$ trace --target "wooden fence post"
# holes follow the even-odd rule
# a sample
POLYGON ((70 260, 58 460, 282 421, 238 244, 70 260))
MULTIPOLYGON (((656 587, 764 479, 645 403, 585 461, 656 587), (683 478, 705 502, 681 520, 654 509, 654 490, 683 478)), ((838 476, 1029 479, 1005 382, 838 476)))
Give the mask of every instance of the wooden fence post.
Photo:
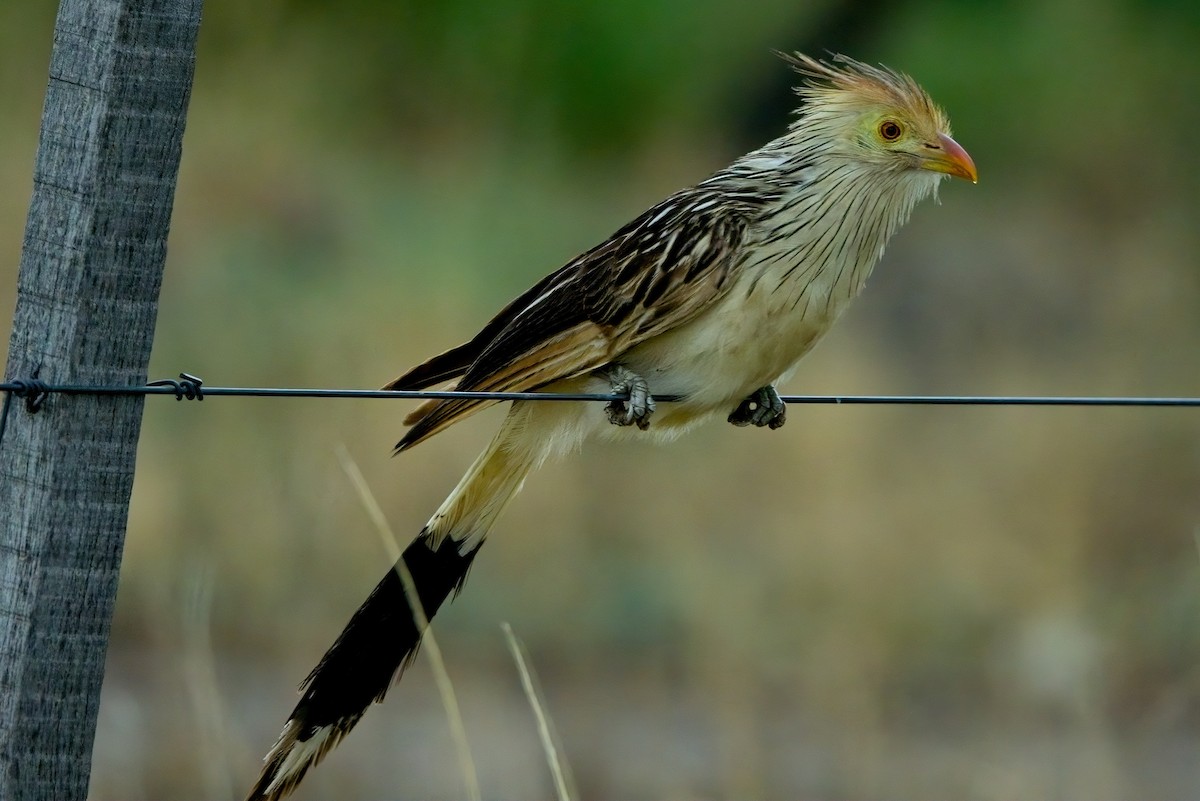
MULTIPOLYGON (((62 0, 57 19, 30 206, 21 259, 17 303, 5 378, 79 384, 140 384, 145 383, 190 89, 202 0, 62 0)), ((85 799, 108 636, 117 585, 143 404, 141 398, 54 395, 36 415, 14 402, 0 454, 0 799, 85 799)))

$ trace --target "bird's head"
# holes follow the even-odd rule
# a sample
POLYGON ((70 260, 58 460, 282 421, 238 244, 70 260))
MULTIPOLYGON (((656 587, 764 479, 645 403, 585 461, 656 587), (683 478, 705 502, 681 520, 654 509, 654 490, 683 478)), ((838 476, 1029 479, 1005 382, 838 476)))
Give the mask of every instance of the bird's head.
POLYGON ((829 63, 797 53, 780 55, 807 80, 796 91, 803 101, 791 131, 799 134, 819 132, 829 155, 844 158, 888 172, 929 177, 933 185, 946 175, 977 181, 977 172, 971 157, 950 135, 949 121, 945 114, 911 77, 885 68, 871 66, 841 55, 834 56, 829 63))

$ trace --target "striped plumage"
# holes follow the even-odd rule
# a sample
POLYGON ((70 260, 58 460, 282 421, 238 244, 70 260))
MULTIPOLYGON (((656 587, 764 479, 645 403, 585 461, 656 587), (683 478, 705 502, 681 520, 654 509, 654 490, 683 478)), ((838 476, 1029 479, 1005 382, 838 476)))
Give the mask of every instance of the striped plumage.
MULTIPOLYGON (((630 401, 607 412, 585 403, 514 402, 495 438, 402 556, 403 565, 388 572, 301 687, 302 694, 249 799, 280 799, 355 724, 372 701, 379 701, 418 648, 422 625, 462 583, 493 522, 530 472, 549 457, 570 450, 590 436, 673 436, 718 414, 733 423, 777 427, 785 420, 773 385, 792 369, 861 290, 886 243, 917 202, 933 193, 946 174, 975 180, 975 165, 950 137, 946 117, 910 77, 838 56, 828 64, 798 54, 784 58, 808 80, 797 91, 803 102, 788 132, 703 181, 665 199, 507 305, 473 340, 432 358, 387 385, 389 389, 420 389, 455 380, 459 390, 589 392, 630 391, 630 401), (682 398, 655 408, 648 393, 682 398), (416 621, 408 599, 415 591, 422 613, 416 621), (403 573, 411 574, 413 586, 406 594, 403 573)), ((404 421, 412 426, 396 446, 402 452, 491 403, 454 399, 423 403, 404 421)))

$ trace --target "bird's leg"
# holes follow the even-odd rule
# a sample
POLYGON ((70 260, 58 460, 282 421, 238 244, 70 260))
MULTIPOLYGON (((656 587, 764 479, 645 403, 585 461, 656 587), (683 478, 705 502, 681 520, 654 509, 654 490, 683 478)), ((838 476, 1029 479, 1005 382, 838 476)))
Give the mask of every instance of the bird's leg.
POLYGON ((786 421, 786 406, 773 386, 768 385, 758 389, 744 400, 728 417, 728 422, 740 426, 752 424, 759 427, 766 426, 773 430, 782 427, 786 421))
POLYGON ((655 409, 655 403, 650 393, 648 385, 644 378, 621 364, 613 364, 597 372, 599 376, 609 379, 612 394, 627 395, 627 399, 611 401, 604 409, 611 424, 622 426, 636 425, 640 430, 647 430, 650 418, 655 409))

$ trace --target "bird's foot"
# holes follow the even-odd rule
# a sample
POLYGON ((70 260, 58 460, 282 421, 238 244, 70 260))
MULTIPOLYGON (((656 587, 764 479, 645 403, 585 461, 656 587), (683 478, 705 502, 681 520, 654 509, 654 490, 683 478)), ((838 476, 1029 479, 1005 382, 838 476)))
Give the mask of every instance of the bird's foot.
POLYGON ((627 399, 611 401, 605 408, 609 422, 615 425, 622 426, 636 425, 640 430, 645 430, 649 427, 650 418, 656 407, 645 379, 622 365, 616 364, 605 369, 601 374, 610 381, 612 394, 627 395, 627 399))
POLYGON ((758 427, 767 426, 773 430, 782 427, 786 421, 786 406, 773 386, 768 385, 760 388, 745 399, 728 417, 728 422, 738 426, 754 425, 758 427))

